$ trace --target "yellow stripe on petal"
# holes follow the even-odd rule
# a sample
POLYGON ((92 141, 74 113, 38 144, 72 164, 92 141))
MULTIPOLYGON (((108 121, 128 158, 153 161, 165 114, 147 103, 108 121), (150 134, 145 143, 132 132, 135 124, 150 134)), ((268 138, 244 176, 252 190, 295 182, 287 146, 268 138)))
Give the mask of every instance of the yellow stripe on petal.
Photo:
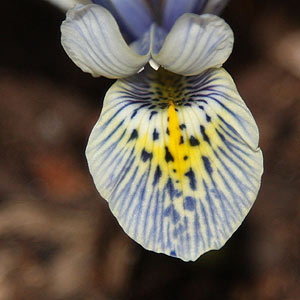
POLYGON ((196 259, 208 250, 220 248, 240 225, 254 202, 259 188, 262 171, 262 155, 258 145, 258 132, 254 119, 239 95, 231 78, 224 69, 211 69, 199 75, 188 77, 179 76, 163 70, 156 71, 149 70, 128 79, 117 81, 107 93, 101 115, 91 134, 87 148, 87 156, 90 170, 99 193, 107 200, 112 211, 127 234, 147 249, 177 257, 187 261, 196 259))

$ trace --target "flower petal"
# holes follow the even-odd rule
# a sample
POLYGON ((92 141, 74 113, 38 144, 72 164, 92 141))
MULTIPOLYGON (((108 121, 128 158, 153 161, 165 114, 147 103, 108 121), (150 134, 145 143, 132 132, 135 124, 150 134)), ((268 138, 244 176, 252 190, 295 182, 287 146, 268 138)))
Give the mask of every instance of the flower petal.
POLYGON ((183 14, 188 13, 196 13, 196 7, 200 5, 200 6, 204 6, 205 2, 208 2, 205 0, 184 0, 186 1, 178 0, 166 0, 165 2, 163 14, 163 26, 168 30, 170 30, 178 18, 182 16, 183 14))
POLYGON ((229 25, 222 19, 216 16, 207 14, 199 16, 192 14, 185 14, 177 20, 167 37, 161 50, 157 55, 152 55, 155 61, 169 71, 186 76, 199 74, 209 68, 216 67, 220 67, 227 59, 231 53, 233 45, 233 34, 229 25))
POLYGON ((130 46, 135 52, 141 55, 145 55, 150 53, 153 54, 153 53, 157 54, 161 49, 165 40, 167 33, 164 29, 158 26, 157 24, 153 23, 147 32, 145 32, 143 36, 139 39, 132 43, 130 46))
POLYGON ((186 1, 178 0, 166 0, 165 3, 163 15, 163 27, 170 30, 178 18, 182 16, 183 14, 188 13, 202 14, 204 13, 219 14, 223 8, 227 4, 228 0, 184 0, 186 1))
POLYGON ((151 12, 145 0, 93 0, 93 2, 101 5, 106 8, 111 12, 118 22, 120 21, 125 24, 128 29, 133 33, 134 37, 137 38, 141 37, 148 29, 153 22, 151 12))
POLYGON ((61 26, 62 36, 62 44, 65 50, 74 63, 84 71, 90 73, 95 77, 104 75, 109 78, 117 78, 126 77, 134 74, 144 66, 149 61, 149 55, 141 56, 136 53, 127 45, 122 36, 115 20, 109 11, 98 5, 93 4, 85 6, 79 5, 68 11, 66 19, 61 26))
POLYGON ((262 154, 258 146, 258 131, 254 119, 239 95, 229 74, 224 69, 211 69, 197 76, 185 77, 169 73, 163 70, 150 72, 146 71, 133 77, 117 81, 108 92, 105 98, 102 113, 90 136, 86 152, 89 168, 99 192, 108 202, 113 213, 127 234, 147 249, 177 257, 185 261, 194 260, 207 251, 220 248, 240 225, 251 207, 258 193, 262 171, 262 154))

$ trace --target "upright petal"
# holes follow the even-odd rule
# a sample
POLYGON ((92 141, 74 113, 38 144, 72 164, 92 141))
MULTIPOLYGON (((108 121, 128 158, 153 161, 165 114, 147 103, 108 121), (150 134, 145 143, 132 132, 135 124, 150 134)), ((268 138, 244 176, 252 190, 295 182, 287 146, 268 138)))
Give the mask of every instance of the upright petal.
POLYGON ((152 55, 155 61, 169 71, 186 76, 199 74, 209 68, 217 68, 222 66, 232 52, 233 42, 233 33, 229 25, 222 19, 216 16, 207 14, 199 16, 194 14, 185 14, 177 20, 167 37, 161 50, 157 55, 152 55))
POLYGON ((186 261, 195 260, 203 253, 212 249, 219 249, 240 225, 254 202, 259 188, 262 171, 262 155, 258 145, 258 131, 254 119, 240 97, 230 76, 222 69, 211 69, 197 76, 183 77, 161 70, 157 72, 144 72, 131 78, 117 81, 108 92, 105 98, 102 113, 90 136, 86 152, 90 171, 100 194, 107 200, 113 213, 127 234, 147 249, 177 257, 186 261))
POLYGON ((121 34, 118 26, 114 18, 108 10, 98 5, 92 4, 86 6, 78 5, 69 11, 66 19, 61 26, 62 36, 62 44, 65 50, 74 63, 84 71, 90 73, 95 77, 104 75, 109 78, 117 78, 126 77, 134 74, 144 66, 149 59, 149 55, 140 56, 131 49, 126 43, 121 34))
POLYGON ((93 0, 93 2, 101 5, 109 10, 113 15, 119 23, 124 24, 124 29, 127 28, 132 33, 135 38, 138 38, 144 34, 149 28, 153 21, 152 18, 151 12, 145 0, 93 0))
POLYGON ((196 13, 198 6, 203 7, 207 1, 208 0, 186 0, 184 1, 180 0, 165 0, 164 3, 163 19, 162 24, 163 22, 163 27, 167 29, 168 30, 170 30, 178 18, 182 16, 183 14, 188 13, 196 13))
POLYGON ((153 23, 148 31, 139 39, 134 42, 130 45, 133 50, 139 54, 142 55, 157 53, 160 51, 167 35, 167 33, 164 29, 160 27, 155 23, 153 23))
POLYGON ((184 0, 186 1, 178 0, 165 0, 164 3, 165 3, 164 7, 163 16, 163 27, 170 30, 178 18, 182 16, 183 14, 188 13, 202 14, 204 13, 219 14, 226 4, 227 4, 228 0, 184 0))

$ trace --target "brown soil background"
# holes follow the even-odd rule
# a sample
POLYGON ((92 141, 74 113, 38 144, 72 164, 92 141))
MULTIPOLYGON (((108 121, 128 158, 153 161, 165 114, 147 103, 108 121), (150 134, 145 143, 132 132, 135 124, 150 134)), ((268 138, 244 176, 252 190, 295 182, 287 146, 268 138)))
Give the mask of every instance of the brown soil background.
POLYGON ((98 196, 87 168, 84 152, 89 133, 99 114, 103 97, 112 81, 103 78, 95 79, 81 72, 68 58, 61 47, 59 27, 65 14, 42 0, 10 1, 1 2, 2 12, 0 23, 0 211, 0 300, 169 300, 185 299, 198 300, 214 299, 245 300, 300 300, 300 170, 300 5, 298 0, 280 1, 232 0, 223 15, 235 33, 235 45, 233 53, 225 66, 233 76, 240 92, 253 114, 260 129, 261 139, 260 143, 265 159, 265 171, 259 196, 253 208, 241 227, 221 250, 207 253, 194 263, 185 263, 169 257, 146 251, 125 235, 110 212, 105 201, 98 196))

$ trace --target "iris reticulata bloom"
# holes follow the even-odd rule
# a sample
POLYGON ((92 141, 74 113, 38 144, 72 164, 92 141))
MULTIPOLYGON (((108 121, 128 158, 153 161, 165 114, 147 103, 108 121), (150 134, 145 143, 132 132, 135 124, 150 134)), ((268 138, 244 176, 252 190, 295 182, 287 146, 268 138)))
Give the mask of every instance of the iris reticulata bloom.
POLYGON ((171 0, 163 1, 164 7, 158 11, 154 0, 151 7, 143 0, 99 1, 98 4, 80 5, 69 11, 62 27, 62 44, 73 61, 83 70, 95 76, 105 76, 111 78, 119 78, 108 91, 105 97, 101 115, 90 136, 86 152, 89 167, 98 191, 108 202, 111 210, 127 234, 147 249, 180 258, 185 261, 194 260, 207 251, 221 248, 242 222, 255 200, 259 189, 263 167, 262 153, 258 146, 258 130, 253 117, 238 93, 231 77, 222 67, 232 50, 233 36, 231 29, 221 18, 211 14, 193 14, 206 12, 215 13, 224 5, 225 1, 193 1, 171 0), (155 68, 149 67, 148 62, 155 68))

